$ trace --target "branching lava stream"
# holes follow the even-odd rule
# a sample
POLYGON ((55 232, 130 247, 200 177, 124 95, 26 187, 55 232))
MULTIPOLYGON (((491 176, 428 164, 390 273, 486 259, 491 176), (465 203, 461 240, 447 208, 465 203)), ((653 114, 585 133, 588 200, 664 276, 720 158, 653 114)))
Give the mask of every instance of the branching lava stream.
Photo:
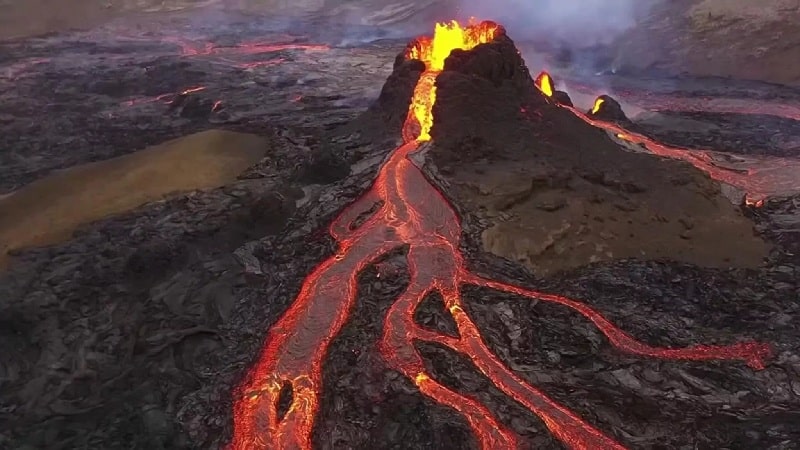
POLYGON ((468 272, 459 249, 461 221, 449 203, 407 156, 430 139, 436 79, 452 49, 469 49, 492 40, 504 30, 490 21, 463 27, 454 23, 437 25, 433 38, 419 38, 406 57, 424 61, 426 70, 418 81, 403 132, 404 143, 390 154, 369 191, 340 214, 330 226, 330 232, 340 246, 336 254, 320 264, 305 279, 298 297, 267 335, 263 351, 235 396, 233 449, 310 449, 312 430, 322 388, 322 364, 328 348, 345 323, 355 304, 358 273, 381 255, 406 244, 411 282, 387 313, 380 349, 388 365, 413 381, 424 395, 463 414, 483 449, 517 449, 519 438, 495 419, 488 409, 473 399, 445 387, 426 373, 422 358, 413 345, 417 341, 437 342, 468 357, 499 389, 541 418, 551 432, 570 449, 621 449, 625 447, 527 383, 503 365, 482 340, 478 329, 465 312, 459 289, 464 284, 478 285, 568 307, 594 323, 618 350, 642 356, 689 360, 742 360, 755 369, 762 369, 771 349, 767 345, 748 341, 730 346, 699 345, 683 349, 654 348, 632 338, 593 309, 577 301, 490 280, 468 272), (458 327, 458 339, 421 328, 413 320, 414 311, 423 298, 432 291, 440 292, 458 327), (284 417, 279 417, 278 406, 281 390, 288 382, 292 389, 291 403, 284 417), (358 228, 351 226, 357 217, 382 200, 383 206, 358 228))

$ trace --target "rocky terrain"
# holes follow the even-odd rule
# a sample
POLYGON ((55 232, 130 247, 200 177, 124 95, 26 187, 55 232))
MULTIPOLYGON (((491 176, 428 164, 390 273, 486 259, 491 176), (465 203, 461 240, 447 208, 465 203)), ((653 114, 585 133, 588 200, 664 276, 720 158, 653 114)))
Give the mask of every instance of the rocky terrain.
POLYGON ((695 1, 673 1, 656 9, 634 29, 620 39, 616 50, 618 68, 623 69, 663 71, 674 73, 686 72, 696 76, 714 76, 765 81, 800 86, 800 26, 800 3, 796 0, 772 0, 755 3, 744 1, 711 0, 695 1))
MULTIPOLYGON (((652 72, 727 77, 796 85, 800 84, 800 30, 796 25, 800 20, 800 2, 796 0, 767 0, 756 3, 745 0, 679 0, 637 5, 635 19, 621 36, 613 35, 613 42, 605 42, 600 49, 587 40, 587 52, 607 54, 608 69, 641 73, 652 72)), ((48 32, 90 27, 123 17, 146 23, 176 14, 194 13, 208 17, 221 12, 255 14, 271 17, 313 17, 318 21, 348 26, 365 25, 382 28, 380 33, 392 33, 407 36, 425 31, 428 23, 457 16, 474 15, 486 17, 493 9, 476 7, 481 3, 452 0, 418 0, 411 2, 392 2, 385 0, 111 0, 76 1, 37 0, 33 1, 6 0, 0 3, 0 38, 35 35, 48 32)), ((501 2, 495 5, 494 11, 514 10, 519 5, 501 2)))
MULTIPOLYGON (((0 448, 218 448, 231 438, 231 393, 258 353, 265 333, 296 296, 304 276, 333 250, 327 227, 331 219, 369 186, 385 156, 396 146, 409 88, 390 75, 405 41, 381 40, 359 45, 338 45, 264 21, 247 21, 238 16, 222 26, 175 19, 169 28, 125 27, 120 22, 96 30, 3 42, 0 66, 0 190, 0 211, 21 211, 18 220, 0 219, 0 239, 21 235, 21 218, 67 200, 82 223, 69 224, 48 247, 28 248, 23 240, 2 243, 12 250, 0 286, 0 448), (85 213, 105 191, 84 198, 60 192, 78 183, 69 177, 99 161, 128 170, 171 164, 186 176, 167 182, 163 173, 126 179, 95 170, 88 173, 124 202, 117 210, 85 213), (161 143, 206 147, 208 159, 181 152, 180 165, 163 158, 161 143), (46 195, 23 194, 38 185, 50 187, 46 195), (9 208, 17 195, 25 195, 24 209, 9 208)), ((775 353, 764 371, 755 371, 739 362, 678 362, 620 354, 590 322, 566 308, 479 288, 466 289, 467 311, 494 352, 517 374, 631 448, 789 448, 800 439, 795 422, 800 409, 800 337, 794 324, 800 312, 800 197, 789 191, 756 207, 730 203, 722 186, 686 162, 665 161, 629 148, 542 97, 531 85, 503 77, 519 65, 489 54, 482 63, 466 64, 441 81, 434 146, 418 161, 462 216, 465 254, 471 269, 482 275, 569 296, 593 306, 633 336, 652 345, 728 344, 751 338, 771 344, 775 353)), ((385 366, 376 347, 384 314, 409 279, 402 254, 393 254, 359 274, 359 298, 352 318, 334 341, 325 365, 322 406, 314 432, 315 448, 474 448, 475 442, 462 417, 422 396, 410 382, 385 366)), ((665 79, 648 82, 646 88, 674 99, 670 118, 637 125, 642 132, 684 147, 706 146, 738 158, 757 146, 776 164, 794 164, 796 135, 791 115, 709 113, 699 118, 680 110, 674 84, 665 79), (700 121, 708 126, 672 128, 678 120, 700 121), (764 135, 788 137, 764 146, 764 135)), ((479 400, 534 448, 562 448, 537 417, 497 391, 472 365, 439 346, 421 347, 435 378, 479 400)), ((733 97, 767 108, 795 94, 774 86, 692 79, 692 96, 733 97)), ((418 323, 447 332, 453 321, 439 299, 431 298, 416 313, 418 323)), ((641 92, 642 86, 620 76, 618 86, 641 92)))

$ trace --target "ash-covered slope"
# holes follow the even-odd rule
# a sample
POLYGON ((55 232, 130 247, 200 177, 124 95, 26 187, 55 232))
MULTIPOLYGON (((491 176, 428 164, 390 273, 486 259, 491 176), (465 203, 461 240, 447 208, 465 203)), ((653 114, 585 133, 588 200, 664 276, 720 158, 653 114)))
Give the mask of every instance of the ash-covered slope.
POLYGON ((408 47, 395 58, 393 70, 384 84, 378 97, 365 113, 352 123, 346 126, 347 130, 363 133, 376 139, 387 136, 399 136, 407 117, 415 86, 425 69, 424 63, 418 60, 409 60, 405 57, 408 47))

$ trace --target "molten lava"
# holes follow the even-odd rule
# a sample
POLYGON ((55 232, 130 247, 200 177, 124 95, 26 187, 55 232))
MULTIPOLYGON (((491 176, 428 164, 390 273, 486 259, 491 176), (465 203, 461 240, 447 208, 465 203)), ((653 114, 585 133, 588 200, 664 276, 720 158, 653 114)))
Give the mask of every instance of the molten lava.
POLYGON ((603 98, 597 98, 594 103, 591 112, 591 114, 597 114, 600 110, 605 101, 603 98))
POLYGON ((554 94, 555 90, 552 79, 549 73, 543 71, 539 74, 535 80, 535 86, 546 96, 551 98, 554 94))
POLYGON ((492 40, 503 32, 501 27, 488 22, 463 27, 454 22, 437 26, 433 38, 420 38, 411 48, 406 57, 422 59, 427 69, 420 77, 403 131, 404 143, 391 153, 370 190, 341 213, 330 226, 330 232, 340 246, 336 254, 322 262, 307 276, 294 303, 268 332, 263 351, 235 395, 233 449, 310 449, 312 430, 322 388, 322 366, 328 347, 349 317, 357 297, 357 274, 383 254, 403 246, 408 246, 409 285, 387 312, 380 350, 387 364, 411 380, 424 395, 463 414, 484 450, 518 448, 518 437, 504 426, 482 404, 439 383, 426 372, 423 360, 413 344, 418 341, 436 342, 470 358, 477 368, 506 394, 541 418, 551 432, 567 447, 577 449, 623 449, 620 444, 532 386, 502 364, 482 340, 479 330, 466 313, 460 291, 462 284, 478 285, 564 306, 591 320, 618 350, 641 356, 689 360, 739 359, 760 370, 771 350, 768 345, 746 341, 730 346, 695 346, 683 349, 654 348, 635 340, 587 305, 574 300, 489 280, 468 272, 460 249, 461 221, 449 203, 407 156, 430 138, 436 75, 444 68, 444 61, 453 49, 469 49, 492 40), (457 325, 459 338, 424 329, 414 322, 414 311, 427 294, 438 290, 457 325), (287 384, 292 387, 289 410, 281 417, 277 407, 287 384), (380 201, 383 205, 360 226, 354 226, 355 221, 380 201))
POLYGON ((422 142, 431 140, 430 132, 433 124, 432 108, 436 98, 435 78, 444 68, 445 60, 454 49, 469 50, 482 43, 491 42, 499 29, 498 25, 490 22, 463 27, 455 21, 445 24, 436 24, 433 38, 423 37, 417 39, 407 51, 406 58, 424 61, 426 69, 416 86, 412 98, 412 102, 403 132, 404 141, 416 140, 422 142))
POLYGON ((799 189, 796 174, 795 165, 788 165, 785 160, 777 158, 759 160, 758 168, 752 168, 745 171, 734 171, 717 165, 709 152, 692 150, 664 145, 644 135, 630 131, 615 123, 599 120, 572 107, 562 106, 589 124, 612 133, 618 138, 642 146, 652 153, 659 156, 687 161, 697 168, 705 172, 713 179, 736 187, 746 192, 746 201, 750 204, 759 202, 763 205, 763 200, 771 194, 782 190, 795 192, 799 189))
MULTIPOLYGON (((800 104, 782 102, 776 99, 760 99, 756 101, 745 98, 733 98, 698 96, 693 94, 689 96, 677 94, 667 94, 614 87, 614 96, 630 104, 634 104, 639 108, 650 111, 681 112, 701 112, 726 114, 765 115, 800 121, 800 104)), ((585 95, 597 94, 598 86, 589 85, 570 80, 570 89, 585 95)))
POLYGON ((206 86, 195 86, 197 87, 188 88, 183 90, 177 94, 171 93, 158 95, 154 97, 134 99, 128 100, 122 103, 124 106, 132 106, 140 104, 151 103, 163 101, 167 104, 173 104, 177 98, 184 97, 194 93, 206 90, 206 86))

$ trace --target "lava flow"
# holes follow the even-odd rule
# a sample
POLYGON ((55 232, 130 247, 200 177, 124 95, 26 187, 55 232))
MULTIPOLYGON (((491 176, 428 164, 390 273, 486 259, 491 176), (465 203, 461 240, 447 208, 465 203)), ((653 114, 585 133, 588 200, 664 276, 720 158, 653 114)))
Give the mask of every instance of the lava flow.
POLYGON ((683 349, 654 348, 634 339, 587 305, 570 299, 486 279, 467 271, 459 246, 461 229, 459 217, 445 198, 407 157, 431 139, 432 109, 436 96, 435 78, 444 69, 444 61, 453 49, 470 49, 501 36, 505 31, 495 23, 485 22, 463 27, 455 22, 437 25, 433 38, 419 38, 406 54, 407 59, 421 59, 427 68, 417 83, 403 130, 404 143, 390 154, 369 191, 335 218, 329 230, 340 246, 337 252, 314 269, 304 281, 297 299, 268 332, 263 351, 235 395, 233 449, 310 449, 312 431, 322 388, 322 366, 327 350, 352 311, 357 296, 357 274, 382 255, 404 245, 408 247, 409 286, 388 310, 379 349, 387 364, 415 383, 424 395, 463 414, 483 449, 514 449, 520 445, 518 436, 498 422, 484 405, 439 383, 426 372, 422 357, 415 348, 416 341, 436 342, 464 355, 503 392, 537 415, 565 446, 576 449, 623 449, 622 445, 530 385, 501 363, 482 340, 478 328, 467 315, 460 293, 462 284, 478 285, 568 307, 594 323, 618 350, 641 356, 689 360, 742 360, 755 369, 764 368, 764 359, 770 355, 770 346, 748 341, 729 346, 699 345, 683 349), (457 324, 459 338, 424 329, 413 321, 414 311, 427 294, 438 291, 457 324), (353 222, 380 201, 384 204, 357 228, 353 222), (278 407, 281 397, 291 397, 288 411, 280 417, 278 407))
POLYGON ((163 101, 168 104, 174 103, 177 98, 184 96, 184 97, 193 93, 206 90, 206 86, 195 86, 197 87, 188 88, 176 94, 173 93, 169 94, 163 94, 153 97, 127 100, 121 104, 125 106, 131 106, 148 103, 163 101))
POLYGON ((555 90, 554 85, 551 77, 549 73, 542 71, 537 77, 535 81, 535 85, 542 91, 542 93, 548 97, 553 97, 555 90))
MULTIPOLYGON (((686 149, 662 144, 644 135, 630 131, 618 124, 590 116, 569 105, 555 103, 570 111, 588 124, 612 133, 619 139, 642 146, 650 152, 659 156, 687 161, 716 180, 736 187, 745 192, 744 202, 749 205, 761 205, 767 197, 777 194, 800 192, 800 183, 796 176, 800 163, 796 160, 781 158, 759 157, 747 157, 758 162, 754 168, 748 168, 744 170, 728 168, 716 161, 712 151, 686 149)), ((542 72, 533 83, 545 96, 554 98, 553 82, 548 72, 542 72)), ((594 102, 590 114, 597 114, 606 102, 603 96, 598 96, 594 102)))
MULTIPOLYGON (((774 158, 762 158, 756 168, 751 168, 744 170, 732 170, 722 166, 714 160, 712 152, 667 146, 641 134, 632 132, 614 123, 594 119, 572 107, 566 107, 590 125, 607 130, 622 140, 643 146, 652 153, 659 156, 687 161, 716 180, 736 187, 745 192, 745 201, 749 203, 762 203, 769 196, 777 192, 794 192, 800 189, 800 183, 797 179, 796 172, 797 163, 790 160, 774 158)), ((600 97, 593 106, 592 113, 596 113, 604 102, 600 97)))

